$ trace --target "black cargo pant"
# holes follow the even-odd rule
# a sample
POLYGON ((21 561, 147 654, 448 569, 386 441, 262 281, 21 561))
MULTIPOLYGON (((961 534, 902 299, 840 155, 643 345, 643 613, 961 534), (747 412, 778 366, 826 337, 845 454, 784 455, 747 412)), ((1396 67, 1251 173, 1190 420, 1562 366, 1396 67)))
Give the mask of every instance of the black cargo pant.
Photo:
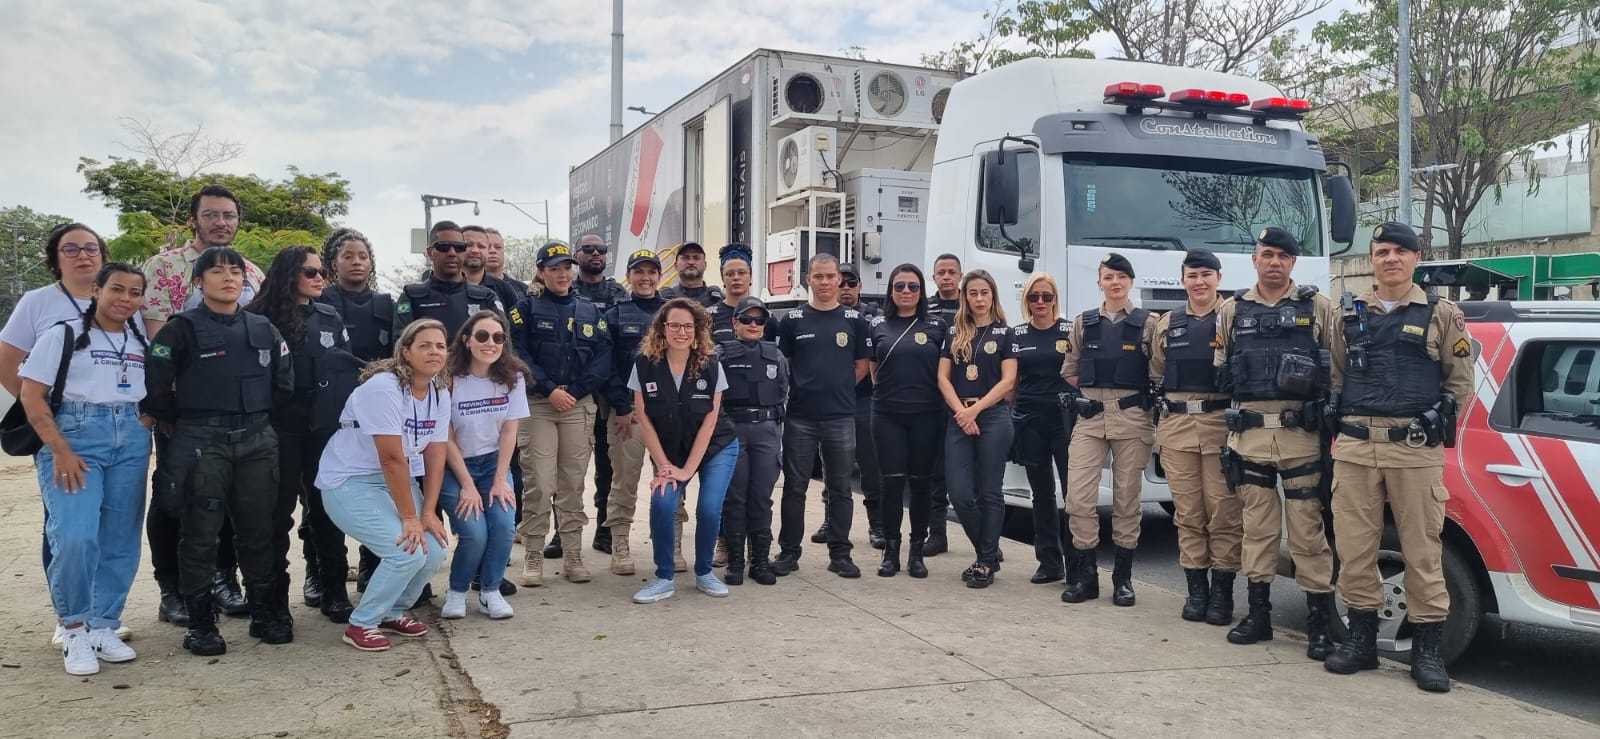
POLYGON ((328 517, 323 504, 322 493, 315 485, 321 455, 332 434, 309 432, 309 423, 299 423, 296 418, 273 422, 279 442, 278 464, 279 474, 278 494, 273 513, 273 549, 276 569, 287 571, 289 567, 288 554, 290 545, 289 532, 294 525, 293 514, 298 504, 303 502, 305 507, 305 536, 310 554, 314 554, 317 565, 316 575, 321 583, 343 583, 348 572, 346 536, 328 517))
POLYGON ((823 467, 829 535, 828 546, 830 558, 848 557, 852 547, 849 537, 852 519, 852 500, 850 479, 855 447, 855 419, 850 417, 822 420, 791 417, 785 418, 782 441, 784 480, 781 508, 780 554, 799 558, 805 525, 805 496, 811 473, 820 452, 823 467))
MULTIPOLYGON (((612 407, 597 394, 595 396, 597 403, 597 410, 594 426, 594 444, 592 457, 595 470, 594 480, 596 487, 593 499, 595 506, 597 531, 606 529, 606 509, 613 478, 613 469, 609 454, 609 422, 613 415, 612 407)), ((513 467, 521 466, 514 463, 513 467)))
POLYGON ((992 568, 998 564, 1000 535, 1004 517, 1003 478, 1011 447, 1014 431, 1009 407, 1001 402, 979 413, 976 419, 980 434, 970 437, 956 423, 949 423, 945 431, 945 462, 950 501, 977 555, 977 561, 992 568))
MULTIPOLYGON (((156 505, 150 505, 146 512, 146 534, 151 554, 153 574, 161 593, 181 594, 180 581, 179 544, 181 536, 181 516, 156 505)), ((216 566, 218 570, 232 573, 238 566, 234 545, 233 525, 226 517, 218 537, 216 566)), ((154 434, 157 479, 163 473, 170 437, 158 431, 154 434)))
MULTIPOLYGON (((950 504, 945 477, 944 444, 940 442, 932 452, 932 464, 933 476, 931 482, 929 497, 930 512, 929 519, 930 532, 942 536, 946 535, 950 504)), ((938 429, 942 439, 947 426, 951 425, 951 414, 946 410, 941 410, 941 418, 938 429)))
POLYGON ((1014 414, 1015 426, 1014 455, 1024 467, 1032 493, 1034 537, 1034 548, 1041 572, 1057 575, 1065 575, 1065 520, 1056 500, 1056 480, 1060 481, 1062 491, 1067 490, 1068 470, 1068 442, 1058 404, 1019 404, 1014 414))
POLYGON ((180 420, 168 451, 170 460, 189 459, 189 464, 175 464, 172 471, 178 476, 182 493, 181 532, 179 543, 180 585, 184 597, 196 597, 209 589, 216 564, 219 533, 228 519, 234 522, 236 548, 245 587, 253 594, 269 591, 280 577, 288 582, 285 567, 275 567, 273 518, 278 498, 278 438, 263 415, 260 419, 215 418, 198 421, 180 420))
POLYGON ((927 457, 932 450, 942 448, 945 411, 904 414, 878 411, 873 416, 871 430, 881 471, 881 495, 879 501, 879 514, 885 537, 891 541, 901 541, 903 519, 908 508, 910 512, 910 542, 923 543, 928 535, 932 507, 929 500, 933 476, 927 457), (909 489, 909 499, 904 495, 909 489))
POLYGON ((856 401, 855 430, 856 448, 855 452, 856 470, 860 476, 864 508, 874 517, 878 515, 883 487, 879 458, 872 429, 873 403, 871 397, 858 397, 856 401))
POLYGON ((772 529, 772 494, 780 471, 781 440, 778 421, 766 420, 752 423, 735 421, 734 427, 739 443, 739 456, 724 501, 721 529, 725 538, 741 537, 772 529))

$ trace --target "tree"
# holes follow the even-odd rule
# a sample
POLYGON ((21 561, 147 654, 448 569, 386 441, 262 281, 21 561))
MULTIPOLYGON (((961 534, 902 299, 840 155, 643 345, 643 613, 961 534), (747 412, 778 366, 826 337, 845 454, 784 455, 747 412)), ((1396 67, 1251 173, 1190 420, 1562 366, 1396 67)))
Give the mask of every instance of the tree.
POLYGON ((1092 53, 1080 47, 1096 29, 1075 9, 1073 0, 1042 1, 1024 0, 1010 7, 1005 0, 998 0, 982 16, 987 28, 972 40, 960 42, 943 51, 921 55, 922 65, 968 76, 1025 58, 1092 57, 1092 53))
POLYGON ((430 268, 427 261, 422 255, 409 254, 398 263, 379 265, 377 272, 377 288, 392 295, 397 295, 405 285, 415 283, 421 280, 423 273, 430 268))
MULTIPOLYGON (((1487 193, 1497 195, 1514 176, 1528 172, 1530 189, 1537 187, 1537 173, 1529 165, 1540 143, 1577 127, 1595 117, 1594 96, 1600 92, 1600 62, 1593 45, 1593 34, 1600 17, 1600 3, 1595 0, 1411 0, 1414 161, 1457 165, 1451 169, 1430 174, 1421 232, 1425 243, 1431 242, 1435 201, 1443 218, 1449 258, 1458 260, 1469 217, 1487 193)), ((1313 36, 1324 46, 1325 66, 1350 94, 1347 119, 1357 121, 1343 130, 1327 132, 1324 145, 1376 156, 1377 166, 1392 172, 1391 151, 1380 143, 1398 126, 1397 5, 1391 0, 1364 0, 1362 10, 1342 12, 1336 21, 1319 23, 1313 36)))
MULTIPOLYGON (((507 239, 505 243, 505 274, 525 282, 530 282, 537 270, 536 259, 538 249, 551 240, 548 236, 524 237, 507 239)), ((625 259, 625 257, 612 254, 612 260, 625 259)))
POLYGON ((64 216, 40 213, 24 206, 0 208, 0 275, 4 276, 0 286, 0 326, 6 321, 23 293, 50 283, 54 280, 45 263, 44 249, 49 233, 55 226, 72 221, 64 216))
POLYGON ((111 156, 106 164, 86 157, 80 159, 78 170, 85 178, 85 193, 103 200, 122 213, 148 213, 167 226, 183 226, 188 219, 188 202, 193 193, 206 184, 220 184, 232 191, 242 201, 241 230, 258 228, 309 232, 321 238, 332 231, 336 219, 347 214, 351 195, 348 182, 336 172, 309 175, 292 166, 287 168, 287 177, 280 181, 267 180, 256 175, 214 174, 185 180, 166 169, 155 159, 137 160, 111 156), (168 201, 172 192, 183 192, 181 202, 174 207, 168 201))
POLYGON ((1096 29, 1111 32, 1125 58, 1216 71, 1251 74, 1259 69, 1275 49, 1281 54, 1291 49, 1293 37, 1292 24, 1324 8, 1330 0, 1073 0, 1070 4, 1086 15, 1096 29))

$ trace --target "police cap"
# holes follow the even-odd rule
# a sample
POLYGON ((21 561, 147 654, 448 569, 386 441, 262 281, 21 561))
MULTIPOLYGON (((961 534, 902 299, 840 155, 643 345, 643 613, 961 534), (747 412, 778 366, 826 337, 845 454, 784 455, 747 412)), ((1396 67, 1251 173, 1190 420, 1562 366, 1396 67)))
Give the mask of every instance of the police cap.
POLYGON ((630 254, 627 261, 627 269, 630 270, 642 264, 650 264, 655 266, 659 271, 661 268, 661 262, 655 252, 647 249, 639 249, 630 254))
POLYGON ((731 259, 740 259, 748 263, 753 263, 753 255, 749 246, 741 243, 731 243, 719 249, 719 258, 721 262, 725 264, 731 259))
POLYGON ((855 265, 842 262, 839 263, 839 271, 841 275, 847 275, 859 279, 859 274, 855 265))
POLYGON ((765 314, 770 315, 770 311, 765 305, 763 301, 754 296, 747 296, 738 302, 735 309, 735 315, 741 315, 752 309, 758 309, 765 314))
POLYGON ((698 251, 700 254, 705 255, 707 250, 697 242, 689 241, 680 244, 677 248, 677 253, 683 253, 691 250, 698 251))
POLYGON ((1421 246, 1417 235, 1408 225, 1397 222, 1386 222, 1375 228, 1372 239, 1373 243, 1382 242, 1390 243, 1410 251, 1421 252, 1421 246))
POLYGON ((1256 240, 1258 244, 1276 248, 1292 256, 1300 256, 1300 242, 1295 236, 1285 229, 1273 226, 1265 228, 1258 234, 1256 240))
POLYGON ((536 265, 540 270, 566 262, 577 262, 570 246, 557 242, 551 242, 541 246, 536 255, 536 265))
POLYGON ((1136 277, 1131 263, 1123 256, 1113 252, 1101 261, 1100 266, 1109 269, 1126 274, 1130 278, 1136 277))
POLYGON ((1183 268, 1209 269, 1220 272, 1221 268, 1220 260, 1210 250, 1202 249, 1191 249, 1186 252, 1182 264, 1183 268))

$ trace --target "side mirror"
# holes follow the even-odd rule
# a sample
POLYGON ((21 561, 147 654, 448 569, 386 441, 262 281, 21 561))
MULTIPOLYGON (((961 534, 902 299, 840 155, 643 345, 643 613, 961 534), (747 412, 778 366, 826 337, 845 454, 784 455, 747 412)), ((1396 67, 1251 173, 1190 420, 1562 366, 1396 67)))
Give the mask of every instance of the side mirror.
POLYGON ((1018 171, 1018 158, 1015 151, 1002 149, 985 153, 984 162, 983 192, 985 208, 985 223, 995 225, 1016 225, 1018 221, 1020 181, 1018 171))
POLYGON ((1353 243, 1356 225, 1356 201, 1352 182, 1348 175, 1336 175, 1326 179, 1326 192, 1331 201, 1330 222, 1331 241, 1347 245, 1337 254, 1349 250, 1353 243))
POLYGON ((1018 261, 1018 266, 1019 270, 1026 274, 1030 274, 1034 271, 1035 265, 1035 261, 1033 257, 1029 256, 1021 256, 1018 261))

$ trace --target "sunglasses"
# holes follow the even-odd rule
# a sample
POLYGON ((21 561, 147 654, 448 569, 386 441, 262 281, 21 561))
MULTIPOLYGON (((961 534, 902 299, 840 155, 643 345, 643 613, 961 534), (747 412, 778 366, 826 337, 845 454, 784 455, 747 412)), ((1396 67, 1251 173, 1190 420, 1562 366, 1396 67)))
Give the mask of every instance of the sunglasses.
POLYGON ((436 241, 431 244, 431 248, 438 251, 453 251, 457 253, 463 253, 468 249, 468 244, 464 242, 458 242, 436 241))
POLYGON ((848 277, 841 280, 841 287, 848 288, 854 288, 860 285, 860 281, 855 278, 850 278, 848 277))
POLYGON ((765 326, 768 320, 768 316, 764 315, 751 315, 743 314, 736 317, 737 322, 746 325, 765 326))
POLYGON ((918 282, 903 281, 893 283, 892 287, 895 292, 920 292, 922 288, 918 282))
POLYGON ((1028 293, 1026 297, 1027 301, 1031 303, 1049 303, 1055 300, 1055 293, 1028 293))
POLYGON ((324 273, 322 269, 318 267, 305 266, 300 269, 301 276, 307 279, 315 279, 323 277, 324 273))
POLYGON ((83 245, 69 244, 64 244, 59 247, 59 253, 63 256, 71 258, 77 257, 81 254, 91 256, 99 255, 102 251, 101 245, 93 243, 88 243, 83 245))
POLYGON ((498 331, 491 334, 488 330, 477 330, 472 335, 473 339, 479 343, 487 343, 491 341, 497 345, 504 345, 506 338, 506 334, 498 331))
POLYGON ((585 245, 578 248, 579 253, 595 255, 593 254, 603 255, 607 254, 609 250, 606 246, 585 245))

